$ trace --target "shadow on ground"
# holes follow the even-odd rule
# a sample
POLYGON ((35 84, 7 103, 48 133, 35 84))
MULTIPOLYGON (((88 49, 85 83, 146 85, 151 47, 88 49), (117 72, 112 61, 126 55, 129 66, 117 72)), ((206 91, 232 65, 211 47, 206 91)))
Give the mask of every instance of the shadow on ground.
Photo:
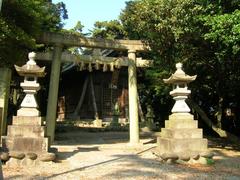
POLYGON ((73 177, 76 179, 89 179, 93 178, 98 179, 187 179, 191 180, 200 179, 240 179, 240 157, 239 146, 225 141, 224 139, 214 138, 209 138, 209 147, 215 152, 215 163, 211 165, 189 165, 169 164, 163 163, 156 158, 152 153, 152 152, 156 146, 156 138, 151 134, 143 134, 141 139, 145 139, 145 140, 140 150, 133 151, 129 151, 127 145, 129 135, 128 132, 98 132, 76 131, 72 131, 70 132, 62 132, 57 134, 56 146, 63 148, 58 153, 59 166, 61 166, 61 160, 74 161, 76 166, 71 166, 60 171, 50 172, 42 172, 41 177, 38 171, 29 178, 25 176, 17 175, 11 176, 5 179, 7 180, 18 179, 32 179, 36 180, 45 179, 69 179, 69 177, 73 177), (106 155, 109 149, 102 149, 103 145, 116 149, 120 147, 120 150, 109 155, 107 159, 103 158, 97 159, 97 156, 106 155), (94 155, 96 151, 96 161, 88 162, 88 157, 94 155), (77 156, 80 155, 81 159, 75 159, 77 156))

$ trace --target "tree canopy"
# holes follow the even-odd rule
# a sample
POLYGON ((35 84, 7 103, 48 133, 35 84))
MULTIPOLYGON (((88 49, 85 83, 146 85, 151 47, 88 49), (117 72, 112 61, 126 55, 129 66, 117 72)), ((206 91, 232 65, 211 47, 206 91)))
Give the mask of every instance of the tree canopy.
POLYGON ((1 13, 0 20, 0 66, 10 66, 15 62, 23 60, 22 58, 25 57, 25 53, 36 48, 35 40, 39 34, 43 31, 57 31, 63 27, 61 20, 61 18, 67 18, 67 12, 63 3, 54 4, 46 0, 3 0, 1 13))
POLYGON ((146 72, 146 78, 143 84, 148 85, 145 92, 152 90, 154 95, 160 98, 157 105, 160 105, 166 101, 167 92, 165 87, 162 83, 162 79, 167 77, 175 70, 174 66, 176 62, 183 62, 186 71, 190 74, 198 74, 197 81, 191 84, 193 91, 192 98, 203 108, 208 115, 213 115, 212 118, 217 120, 220 127, 224 117, 224 109, 231 108, 238 114, 237 107, 239 110, 239 76, 240 71, 238 70, 240 53, 239 48, 240 35, 239 10, 240 0, 228 1, 211 1, 203 0, 199 1, 187 0, 139 0, 137 1, 128 1, 126 8, 121 12, 120 20, 128 34, 128 37, 134 39, 143 39, 152 49, 151 58, 155 60, 155 67, 146 72))

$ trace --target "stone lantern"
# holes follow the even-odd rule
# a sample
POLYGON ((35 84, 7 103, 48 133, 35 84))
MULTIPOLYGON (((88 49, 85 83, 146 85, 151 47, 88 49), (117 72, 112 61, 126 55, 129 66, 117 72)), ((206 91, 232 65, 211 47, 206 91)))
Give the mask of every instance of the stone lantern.
POLYGON ((174 97, 172 98, 176 101, 171 111, 173 113, 189 113, 190 111, 189 107, 188 106, 185 101, 191 92, 192 91, 188 90, 187 84, 195 80, 197 76, 192 76, 186 75, 184 71, 182 69, 182 65, 181 63, 177 63, 176 66, 177 69, 175 73, 171 75, 171 77, 167 79, 164 79, 164 82, 168 84, 172 84, 173 85, 173 89, 170 93, 170 95, 174 97))
POLYGON ((38 108, 38 105, 36 101, 35 95, 40 88, 40 86, 36 79, 39 77, 44 77, 45 75, 45 67, 40 68, 36 63, 34 59, 35 59, 36 54, 34 52, 30 52, 28 56, 29 59, 27 63, 21 67, 15 65, 15 68, 18 73, 20 76, 24 76, 24 83, 23 81, 20 85, 23 89, 23 90, 26 94, 21 104, 21 108, 17 111, 17 116, 40 116, 40 113, 37 108, 38 108))
POLYGON ((35 165, 47 161, 53 161, 56 157, 54 153, 49 153, 50 148, 49 145, 49 139, 46 135, 46 129, 43 124, 43 120, 38 109, 38 105, 35 98, 35 95, 40 88, 40 86, 36 78, 45 76, 45 67, 40 68, 35 61, 35 53, 31 52, 33 53, 29 53, 29 58, 28 62, 24 65, 20 67, 15 65, 16 70, 20 76, 24 76, 24 81, 20 85, 23 89, 26 94, 21 104, 20 108, 17 112, 17 116, 13 116, 12 125, 8 125, 7 136, 2 136, 2 150, 6 158, 1 160, 7 161, 6 164, 9 165, 35 165))
POLYGON ((203 133, 202 129, 199 129, 197 119, 196 121, 191 113, 190 115, 190 110, 188 106, 185 101, 191 92, 187 86, 188 83, 196 79, 196 75, 192 76, 186 75, 182 68, 182 64, 177 62, 176 67, 177 69, 175 73, 171 75, 169 79, 164 79, 164 82, 173 85, 173 90, 169 93, 174 99, 176 101, 172 109, 172 113, 169 117, 169 120, 165 120, 165 128, 162 128, 160 135, 157 139, 157 149, 156 153, 165 161, 169 162, 175 161, 181 163, 207 163, 207 158, 211 158, 212 154, 207 149, 208 144, 207 139, 203 139, 203 133))

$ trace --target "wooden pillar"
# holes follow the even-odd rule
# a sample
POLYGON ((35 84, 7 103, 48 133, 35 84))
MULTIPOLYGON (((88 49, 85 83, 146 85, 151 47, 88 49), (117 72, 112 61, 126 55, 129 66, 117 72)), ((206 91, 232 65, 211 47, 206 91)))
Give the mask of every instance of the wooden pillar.
POLYGON ((56 122, 57 104, 58 97, 59 81, 60 73, 61 63, 62 45, 59 44, 54 47, 54 49, 52 63, 51 67, 51 71, 49 87, 48 100, 47 108, 46 121, 47 135, 50 139, 50 143, 54 141, 55 129, 56 122))
POLYGON ((84 83, 81 95, 78 103, 73 114, 73 117, 76 118, 79 116, 80 118, 80 111, 83 103, 87 88, 89 79, 89 76, 87 76, 84 82, 84 83))
POLYGON ((7 123, 8 105, 9 97, 10 85, 12 72, 10 68, 4 67, 2 68, 0 68, 0 107, 2 110, 1 116, 0 119, 0 131, 1 131, 0 135, 6 135, 7 127, 7 123))
POLYGON ((95 94, 93 82, 92 73, 89 74, 90 78, 90 86, 92 99, 93 103, 94 113, 95 120, 98 119, 99 119, 98 111, 97 106, 95 94))
POLYGON ((130 128, 130 145, 134 145, 139 143, 139 127, 138 110, 137 91, 137 82, 136 63, 136 51, 132 50, 129 50, 128 53, 129 62, 128 69, 128 79, 129 97, 129 110, 130 128))

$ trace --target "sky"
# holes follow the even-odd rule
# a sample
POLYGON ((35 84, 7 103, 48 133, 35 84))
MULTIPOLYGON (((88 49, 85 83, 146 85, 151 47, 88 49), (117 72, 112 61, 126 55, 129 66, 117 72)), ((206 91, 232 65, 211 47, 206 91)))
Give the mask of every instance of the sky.
POLYGON ((68 19, 64 21, 65 25, 64 28, 66 29, 70 29, 74 27, 76 25, 77 21, 81 21, 82 25, 84 25, 83 32, 83 33, 87 33, 89 29, 90 30, 93 29, 94 23, 97 21, 107 21, 117 19, 120 14, 121 10, 124 9, 126 0, 52 0, 53 3, 61 2, 61 1, 65 3, 67 11, 68 11, 68 19))

